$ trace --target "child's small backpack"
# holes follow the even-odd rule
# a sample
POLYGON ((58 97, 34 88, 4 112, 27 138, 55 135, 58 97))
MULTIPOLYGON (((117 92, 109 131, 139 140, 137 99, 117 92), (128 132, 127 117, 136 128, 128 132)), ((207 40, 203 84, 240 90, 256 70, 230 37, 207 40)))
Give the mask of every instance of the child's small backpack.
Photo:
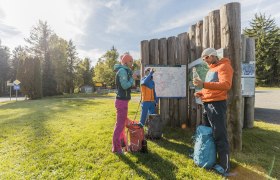
POLYGON ((148 119, 146 123, 148 127, 147 136, 147 138, 152 139, 159 139, 161 138, 163 133, 162 132, 163 125, 161 120, 160 115, 156 114, 150 114, 148 117, 148 119))
POLYGON ((200 126, 197 127, 195 137, 194 153, 193 155, 194 163, 201 167, 208 169, 213 167, 216 161, 216 150, 213 137, 212 128, 210 127, 200 125, 200 126))
POLYGON ((127 150, 133 152, 141 152, 146 153, 148 152, 147 147, 147 142, 144 137, 144 129, 137 126, 135 125, 139 122, 135 121, 133 121, 128 119, 127 125, 126 126, 128 130, 127 133, 127 139, 128 137, 129 135, 129 141, 127 140, 127 150))

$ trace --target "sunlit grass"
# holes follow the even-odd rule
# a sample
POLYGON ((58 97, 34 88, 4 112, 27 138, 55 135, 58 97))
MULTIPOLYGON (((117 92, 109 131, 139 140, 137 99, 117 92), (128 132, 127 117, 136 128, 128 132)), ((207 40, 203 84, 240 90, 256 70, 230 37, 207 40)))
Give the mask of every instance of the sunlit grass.
MULTIPOLYGON (((162 140, 148 142, 149 154, 138 153, 119 156, 111 153, 111 142, 115 121, 114 94, 110 94, 102 97, 93 96, 86 98, 74 98, 70 96, 58 98, 52 98, 40 100, 0 103, 0 179, 118 179, 223 179, 214 173, 195 166, 192 160, 188 156, 193 145, 191 139, 193 134, 190 130, 173 128, 166 128, 162 140)), ((256 122, 256 127, 249 130, 244 130, 243 137, 243 152, 232 155, 233 172, 238 170, 240 175, 266 178, 270 171, 272 177, 279 178, 279 141, 280 126, 256 122), (274 168, 270 166, 275 155, 274 168)), ((139 101, 134 99, 129 104, 129 117, 133 118, 138 106, 139 101)))

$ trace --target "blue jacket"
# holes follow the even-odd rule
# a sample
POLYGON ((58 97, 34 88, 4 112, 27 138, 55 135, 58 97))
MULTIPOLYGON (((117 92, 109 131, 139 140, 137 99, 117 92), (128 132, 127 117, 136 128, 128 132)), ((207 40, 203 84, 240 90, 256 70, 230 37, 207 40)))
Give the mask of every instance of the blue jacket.
POLYGON ((130 100, 131 98, 131 88, 134 82, 134 80, 132 77, 132 71, 126 66, 120 64, 116 64, 114 67, 114 69, 117 73, 116 74, 115 80, 117 88, 117 94, 116 98, 118 99, 125 100, 130 100))
POLYGON ((155 103, 158 103, 158 99, 156 95, 155 88, 155 84, 152 78, 153 72, 154 71, 151 71, 148 76, 143 77, 140 84, 141 84, 141 88, 142 100, 143 102, 148 101, 155 101, 155 103))

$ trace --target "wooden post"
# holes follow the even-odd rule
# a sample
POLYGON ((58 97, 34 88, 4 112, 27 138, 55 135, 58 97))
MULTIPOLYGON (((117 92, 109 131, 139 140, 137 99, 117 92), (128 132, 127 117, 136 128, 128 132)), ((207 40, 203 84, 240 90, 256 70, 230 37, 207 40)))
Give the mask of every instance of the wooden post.
MULTIPOLYGON (((188 33, 183 33, 178 35, 178 60, 181 65, 186 65, 186 67, 188 63, 187 52, 188 33)), ((186 127, 187 123, 187 108, 188 98, 187 93, 188 91, 186 89, 186 97, 184 98, 179 99, 179 118, 180 122, 179 122, 181 127, 186 127)), ((186 72, 186 74, 186 82, 188 82, 187 78, 188 76, 186 72)))
MULTIPOLYGON (((160 113, 162 121, 165 127, 168 123, 170 126, 169 111, 169 102, 168 98, 160 98, 160 113)), ((161 38, 158 43, 159 51, 159 64, 163 65, 167 65, 167 42, 166 38, 161 38)))
POLYGON ((149 46, 149 64, 153 65, 158 64, 159 55, 158 48, 158 39, 152 39, 151 41, 150 39, 149 46))
MULTIPOLYGON (((196 41, 195 39, 196 43, 196 58, 197 60, 200 56, 201 58, 202 48, 203 31, 203 21, 199 21, 196 25, 196 41)), ((198 104, 194 104, 196 105, 197 112, 196 113, 196 126, 200 125, 202 122, 202 105, 198 104)))
MULTIPOLYGON (((158 64, 159 60, 158 44, 158 39, 152 39, 151 41, 150 39, 149 46, 149 63, 150 65, 154 65, 158 64)), ((156 108, 155 111, 156 114, 160 113, 159 112, 158 108, 156 108)))
POLYGON ((202 48, 203 32, 203 22, 202 20, 198 22, 197 21, 196 27, 196 31, 195 35, 196 39, 195 38, 196 50, 196 59, 200 57, 202 52, 202 48))
MULTIPOLYGON (((167 61, 168 65, 175 65, 176 61, 176 39, 173 35, 172 37, 169 37, 167 41, 167 61)), ((175 106, 177 105, 176 101, 178 100, 172 99, 170 97, 169 102, 169 115, 172 127, 176 127, 176 121, 177 121, 176 117, 178 114, 179 113, 175 110, 179 109, 175 106)))
MULTIPOLYGON (((255 96, 251 96, 253 97, 245 97, 245 103, 244 114, 244 128, 253 128, 254 122, 254 110, 255 100, 255 96)), ((255 42, 254 38, 247 38, 246 41, 246 57, 245 62, 248 63, 254 61, 255 61, 255 42)))
POLYGON ((207 17, 204 17, 203 22, 203 35, 202 50, 203 50, 209 47, 209 16, 205 16, 207 17))
POLYGON ((189 32, 190 48, 190 62, 194 61, 196 58, 196 47, 195 49, 196 45, 196 41, 195 43, 196 37, 196 33, 195 35, 196 31, 196 25, 192 25, 190 28, 189 32))
POLYGON ((231 149, 239 151, 242 149, 242 130, 240 118, 241 113, 240 109, 241 103, 241 62, 240 57, 241 51, 240 53, 241 25, 241 13, 240 3, 229 3, 221 7, 220 11, 221 31, 221 46, 224 50, 225 57, 228 57, 231 61, 232 66, 234 70, 233 78, 232 87, 228 94, 227 122, 228 126, 228 137, 230 144, 231 149))
MULTIPOLYGON (((195 90, 193 89, 189 89, 189 110, 191 126, 193 128, 197 127, 196 126, 196 118, 197 108, 196 106, 194 94, 195 90)), ((190 59, 189 63, 195 60, 196 58, 196 56, 195 39, 196 41, 195 36, 196 38, 195 33, 196 25, 192 25, 190 28, 189 33, 189 42, 190 46, 189 47, 190 55, 190 59)), ((189 71, 188 74, 190 73, 189 71)))
POLYGON ((209 16, 209 47, 215 48, 216 49, 220 49, 221 47, 221 41, 220 36, 221 38, 220 32, 221 34, 220 23, 220 12, 219 10, 215 10, 211 12, 210 12, 208 16, 209 16))
POLYGON ((144 69, 145 65, 149 64, 149 42, 148 40, 145 40, 141 41, 141 77, 143 77, 144 73, 144 69))
MULTIPOLYGON (((245 63, 246 55, 246 36, 242 34, 241 37, 241 62, 244 63, 245 63)), ((242 129, 244 126, 244 111, 245 105, 244 107, 245 99, 242 95, 241 100, 241 114, 240 118, 241 124, 242 129)))

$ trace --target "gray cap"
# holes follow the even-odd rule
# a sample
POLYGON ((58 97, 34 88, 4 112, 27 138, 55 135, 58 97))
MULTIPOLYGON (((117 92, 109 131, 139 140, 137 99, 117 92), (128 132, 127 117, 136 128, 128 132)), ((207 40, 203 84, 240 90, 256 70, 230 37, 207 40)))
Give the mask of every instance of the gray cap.
POLYGON ((215 49, 213 48, 208 48, 204 50, 201 55, 202 58, 206 56, 212 56, 210 55, 217 56, 217 53, 215 49))

